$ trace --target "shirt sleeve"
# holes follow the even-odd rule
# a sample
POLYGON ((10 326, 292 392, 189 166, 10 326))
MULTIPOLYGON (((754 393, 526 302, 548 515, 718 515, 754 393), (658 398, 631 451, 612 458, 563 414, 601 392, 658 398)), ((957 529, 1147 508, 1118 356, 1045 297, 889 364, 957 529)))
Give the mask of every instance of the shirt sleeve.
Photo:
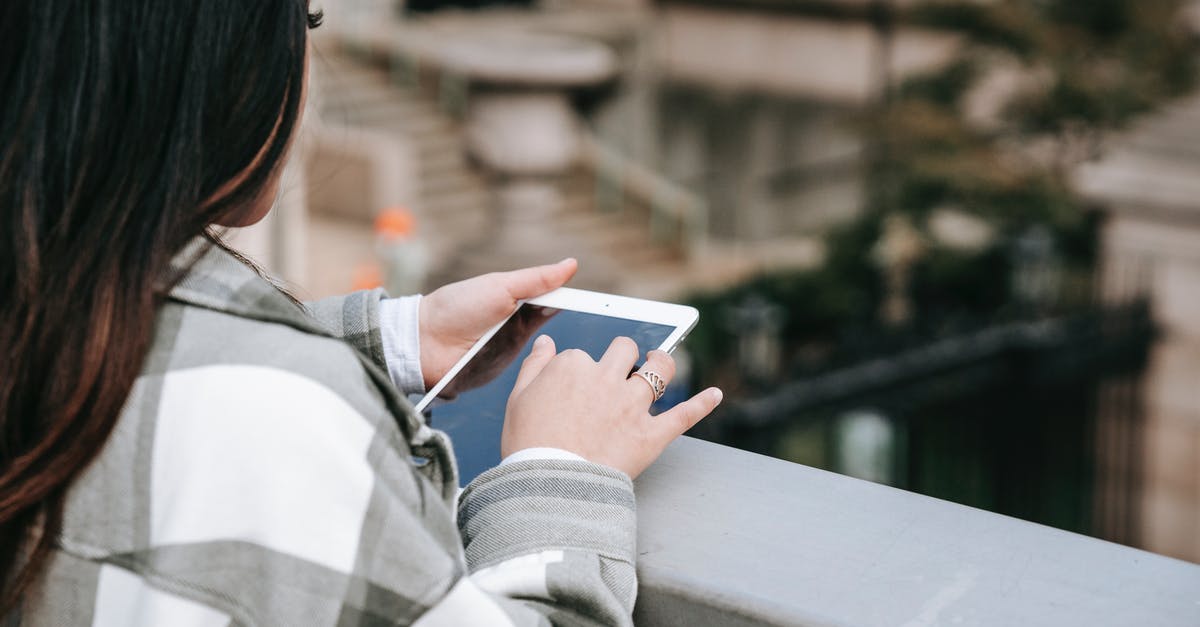
POLYGON ((457 523, 464 542, 469 575, 452 588, 439 609, 457 620, 430 624, 538 624, 548 616, 553 624, 631 625, 637 586, 635 566, 636 544, 635 498, 629 477, 614 469, 585 461, 540 459, 503 464, 478 476, 459 497, 457 523), (459 599, 475 597, 477 591, 487 595, 510 616, 509 622, 472 622, 473 615, 458 607, 459 599))
POLYGON ((420 295, 390 299, 381 288, 356 292, 305 303, 310 314, 331 332, 371 358, 374 363, 387 371, 394 385, 406 395, 422 394, 426 391, 420 365, 419 316, 420 295))
POLYGON ((563 449, 548 447, 533 447, 514 452, 506 457, 500 462, 500 466, 523 461, 538 460, 553 460, 586 461, 583 457, 569 451, 563 449))
POLYGON ((304 304, 310 315, 330 333, 334 336, 341 339, 366 356, 380 369, 387 370, 386 357, 383 350, 381 322, 381 303, 387 299, 387 295, 382 288, 370 290, 362 290, 343 295, 330 297, 316 301, 309 301, 304 304))
POLYGON ((426 390, 420 360, 419 317, 420 295, 385 299, 380 304, 382 347, 389 375, 394 384, 405 394, 423 394, 426 390))

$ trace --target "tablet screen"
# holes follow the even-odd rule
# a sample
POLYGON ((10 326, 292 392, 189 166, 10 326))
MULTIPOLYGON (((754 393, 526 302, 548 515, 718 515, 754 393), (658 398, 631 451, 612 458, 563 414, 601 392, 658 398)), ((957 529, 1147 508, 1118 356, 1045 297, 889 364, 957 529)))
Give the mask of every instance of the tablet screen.
POLYGON ((453 396, 447 400, 435 400, 425 411, 431 426, 448 433, 453 443, 460 474, 460 485, 464 486, 477 476, 500 462, 500 440, 507 401, 523 361, 530 352, 533 340, 540 334, 550 335, 559 351, 573 348, 583 350, 598 361, 615 337, 624 336, 634 339, 640 350, 639 367, 648 351, 659 348, 675 329, 671 326, 527 304, 523 304, 517 311, 464 367, 442 393, 453 396), (455 385, 460 381, 472 382, 476 387, 462 390, 455 385))

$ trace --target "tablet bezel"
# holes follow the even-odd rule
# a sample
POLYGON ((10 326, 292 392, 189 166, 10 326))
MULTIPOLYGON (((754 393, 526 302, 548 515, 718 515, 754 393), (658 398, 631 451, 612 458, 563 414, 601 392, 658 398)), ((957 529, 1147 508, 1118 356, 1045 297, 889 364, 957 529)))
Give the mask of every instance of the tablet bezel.
POLYGON ((528 304, 606 316, 673 327, 672 332, 657 349, 671 353, 694 327, 700 314, 694 307, 563 287, 541 296, 519 302, 513 313, 487 331, 433 388, 427 392, 415 406, 417 412, 424 411, 449 383, 498 331, 521 306, 528 304))

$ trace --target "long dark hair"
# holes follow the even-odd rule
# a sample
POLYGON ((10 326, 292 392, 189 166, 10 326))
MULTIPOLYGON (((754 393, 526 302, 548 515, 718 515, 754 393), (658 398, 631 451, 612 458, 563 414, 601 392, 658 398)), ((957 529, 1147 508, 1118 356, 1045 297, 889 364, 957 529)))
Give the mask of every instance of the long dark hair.
POLYGON ((90 0, 8 0, 0 3, 0 263, 0 593, 0 615, 16 601, 38 573, 59 532, 64 491, 98 453, 111 432, 147 353, 157 310, 173 259, 194 237, 256 202, 282 164, 302 107, 307 28, 319 22, 319 15, 308 14, 308 0, 90 0))

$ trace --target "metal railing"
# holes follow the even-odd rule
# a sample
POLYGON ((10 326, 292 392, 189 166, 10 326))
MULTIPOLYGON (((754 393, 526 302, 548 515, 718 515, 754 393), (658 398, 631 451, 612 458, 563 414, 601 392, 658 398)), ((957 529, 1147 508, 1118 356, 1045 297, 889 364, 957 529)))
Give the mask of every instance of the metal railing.
POLYGON ((899 389, 905 397, 901 405, 921 405, 920 399, 948 395, 967 396, 1004 378, 990 372, 1019 369, 1023 377, 1048 382, 1094 371, 1137 371, 1144 365, 1145 355, 1156 331, 1147 302, 1139 300, 1127 304, 1084 310, 1069 316, 1028 319, 997 323, 971 333, 934 340, 906 350, 870 358, 854 364, 787 383, 758 398, 731 403, 723 425, 755 430, 795 422, 796 416, 832 409, 844 410, 865 404, 887 404, 884 400, 899 389))
POLYGON ((671 247, 685 257, 694 254, 703 247, 708 235, 708 217, 707 206, 703 198, 647 167, 606 146, 592 134, 585 134, 581 143, 580 157, 582 165, 595 179, 595 206, 598 211, 609 213, 631 212, 638 214, 648 222, 651 239, 657 243, 671 247))

